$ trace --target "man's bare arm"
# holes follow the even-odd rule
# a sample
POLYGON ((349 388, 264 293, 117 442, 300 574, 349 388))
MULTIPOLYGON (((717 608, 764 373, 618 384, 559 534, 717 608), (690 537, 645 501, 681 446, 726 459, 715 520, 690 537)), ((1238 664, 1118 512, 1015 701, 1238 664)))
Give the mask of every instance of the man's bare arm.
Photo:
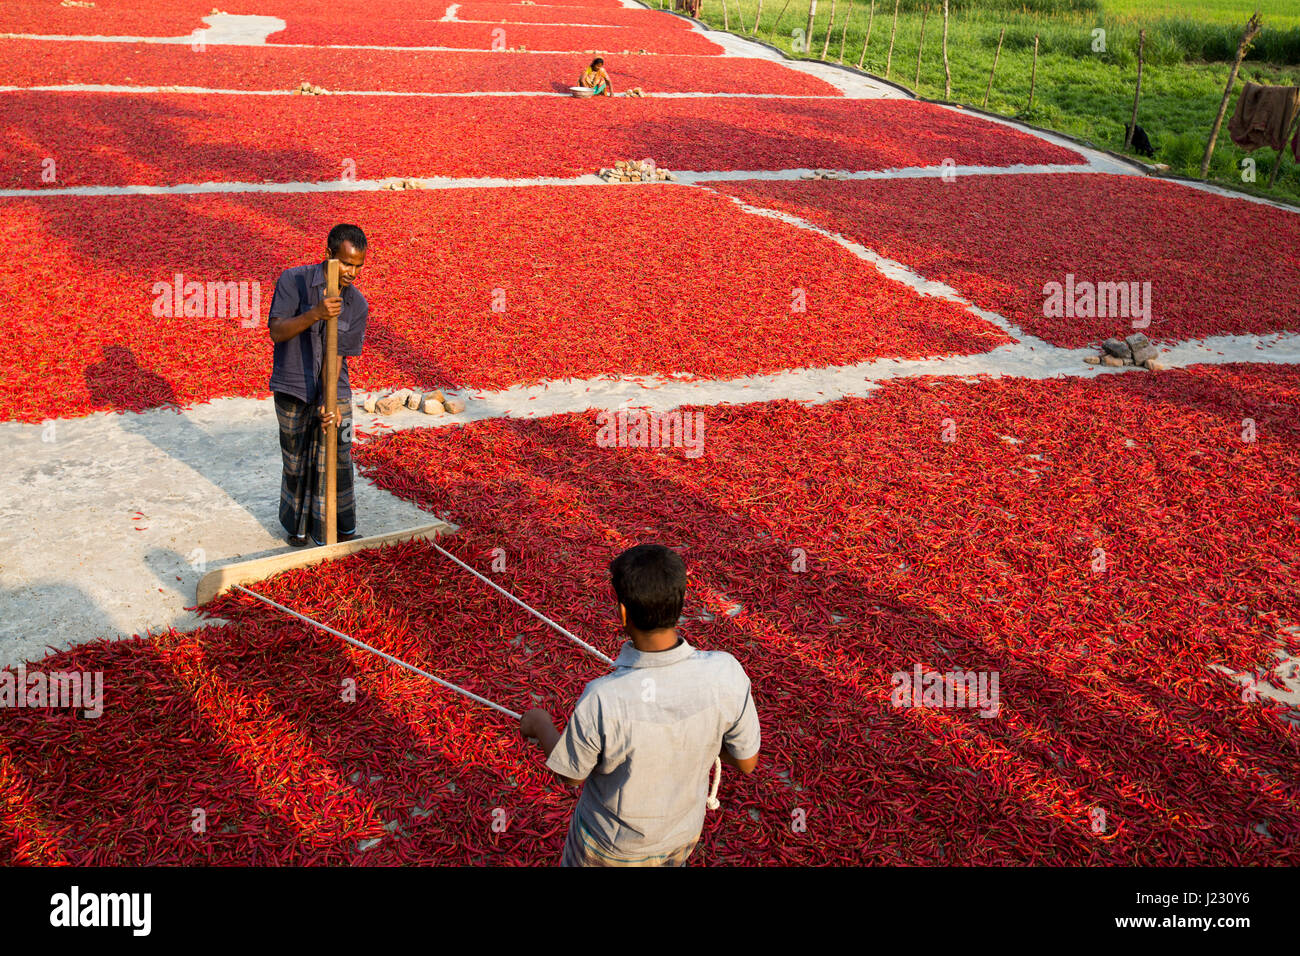
MULTIPOLYGON (((555 727, 549 713, 541 709, 533 709, 522 715, 520 723, 521 734, 528 738, 535 739, 543 754, 544 760, 548 758, 561 736, 561 732, 555 727)), ((582 786, 583 781, 573 779, 557 773, 556 776, 571 786, 582 786)))
POLYGON ((739 770, 744 774, 749 775, 753 773, 757 765, 758 759, 758 753, 744 760, 739 760, 732 756, 724 742, 720 750, 719 756, 723 763, 739 770))
POLYGON ((332 316, 336 317, 341 313, 342 297, 325 298, 316 306, 297 316, 291 317, 274 317, 269 320, 269 331, 273 342, 277 344, 290 340, 317 322, 332 316))

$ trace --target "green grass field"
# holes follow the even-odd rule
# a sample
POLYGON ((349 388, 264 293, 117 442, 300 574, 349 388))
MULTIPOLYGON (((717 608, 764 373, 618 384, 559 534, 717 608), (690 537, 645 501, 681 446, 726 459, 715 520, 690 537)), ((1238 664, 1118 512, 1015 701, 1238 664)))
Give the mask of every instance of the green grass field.
MULTIPOLYGON (((1244 81, 1300 85, 1300 4, 1295 0, 1197 0, 951 0, 948 44, 953 102, 982 105, 1000 30, 1006 30, 987 109, 1066 133, 1119 152, 1133 104, 1138 30, 1147 30, 1139 120, 1154 144, 1157 162, 1167 163, 1174 172, 1195 177, 1244 23, 1258 4, 1266 27, 1242 67, 1229 112, 1244 81), (1034 36, 1040 40, 1032 109, 1029 95, 1034 36)), ((877 0, 865 56, 870 0, 818 0, 810 44, 798 50, 808 15, 808 0, 762 0, 758 37, 796 56, 821 58, 833 5, 836 20, 825 59, 838 62, 843 38, 843 62, 889 78, 931 98, 944 98, 941 0, 931 0, 917 76, 924 0, 901 0, 892 58, 889 53, 894 0, 877 0)), ((1256 182, 1249 182, 1241 162, 1249 156, 1228 139, 1225 119, 1209 174, 1212 180, 1300 204, 1300 171, 1287 152, 1273 190, 1265 187, 1278 155, 1266 147, 1254 152, 1256 182)), ((751 35, 761 0, 727 0, 724 18, 723 0, 704 0, 700 17, 713 28, 751 35)))

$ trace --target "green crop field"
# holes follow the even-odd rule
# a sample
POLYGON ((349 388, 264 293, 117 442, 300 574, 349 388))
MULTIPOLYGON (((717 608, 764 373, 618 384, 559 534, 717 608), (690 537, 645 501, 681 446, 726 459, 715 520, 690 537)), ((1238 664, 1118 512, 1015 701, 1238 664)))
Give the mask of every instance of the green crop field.
POLYGON ((1209 23, 1241 25, 1253 11, 1258 10, 1265 21, 1279 28, 1300 27, 1300 4, 1293 0, 1201 0, 1106 0, 1098 6, 1108 14, 1117 18, 1136 17, 1147 21, 1163 19, 1189 18, 1209 23))
MULTIPOLYGON (((1229 111, 1245 81, 1300 85, 1300 2, 1284 0, 951 0, 948 44, 954 102, 978 106, 983 103, 1000 31, 1005 33, 987 109, 1081 138, 1104 148, 1120 152, 1133 103, 1138 32, 1145 28, 1144 67, 1138 121, 1153 142, 1156 162, 1168 164, 1173 172, 1196 176, 1245 21, 1258 5, 1265 27, 1242 66, 1229 111), (1029 104, 1034 37, 1039 37, 1033 104, 1029 104)), ((725 0, 704 0, 700 17, 713 28, 752 35, 761 4, 758 37, 795 56, 823 58, 857 66, 934 98, 944 98, 941 0, 929 0, 929 15, 923 13, 926 0, 900 0, 892 57, 889 52, 894 15, 894 0, 876 0, 872 16, 870 0, 818 0, 811 38, 804 42, 810 0, 725 0), (833 7, 835 20, 829 45, 826 41, 833 7)), ((1287 152, 1273 189, 1265 186, 1278 156, 1268 147, 1253 152, 1255 182, 1245 153, 1230 141, 1224 122, 1210 170, 1211 180, 1292 202, 1300 202, 1300 172, 1287 152)))

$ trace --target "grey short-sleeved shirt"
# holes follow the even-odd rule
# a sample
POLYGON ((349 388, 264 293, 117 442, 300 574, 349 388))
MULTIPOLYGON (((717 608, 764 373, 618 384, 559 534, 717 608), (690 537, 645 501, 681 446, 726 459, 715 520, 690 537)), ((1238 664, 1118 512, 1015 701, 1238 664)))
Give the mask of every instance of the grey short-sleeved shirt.
MULTIPOLYGON (((269 385, 269 391, 291 395, 303 402, 314 404, 320 400, 320 383, 324 352, 324 322, 317 322, 292 339, 274 345, 272 374, 269 385)), ((319 263, 287 269, 279 277, 268 312, 268 319, 298 316, 316 306, 324 297, 326 278, 325 263, 319 263)), ((342 306, 338 321, 338 350, 341 357, 338 396, 340 402, 351 400, 347 356, 361 356, 368 317, 368 303, 354 284, 342 291, 342 306)))
POLYGON ((632 859, 670 852, 696 840, 703 828, 709 771, 724 742, 732 756, 743 761, 759 752, 760 728, 748 678, 738 661, 728 653, 699 651, 684 640, 671 650, 649 653, 636 650, 631 641, 625 644, 610 674, 588 683, 546 764, 560 775, 585 781, 575 812, 594 839, 614 854, 632 859))

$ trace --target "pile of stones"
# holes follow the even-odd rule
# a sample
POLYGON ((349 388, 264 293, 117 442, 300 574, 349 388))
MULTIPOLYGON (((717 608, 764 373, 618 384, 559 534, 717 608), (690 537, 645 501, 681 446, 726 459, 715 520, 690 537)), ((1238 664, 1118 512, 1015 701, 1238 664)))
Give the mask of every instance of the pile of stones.
POLYGON ((672 173, 657 166, 652 160, 632 161, 616 161, 614 168, 602 168, 597 175, 607 183, 651 182, 674 181, 675 177, 672 173))
POLYGON ((384 415, 390 415, 403 408, 413 411, 419 411, 429 415, 460 414, 466 407, 464 401, 454 398, 448 399, 440 389, 427 393, 421 390, 402 389, 383 397, 371 396, 357 404, 368 412, 384 415))
POLYGON ((1110 367, 1137 366, 1153 371, 1159 371, 1169 367, 1157 361, 1158 352, 1143 333, 1135 333, 1122 340, 1117 338, 1109 338, 1102 344, 1103 354, 1099 356, 1088 356, 1083 359, 1085 363, 1093 365, 1104 365, 1110 367))

